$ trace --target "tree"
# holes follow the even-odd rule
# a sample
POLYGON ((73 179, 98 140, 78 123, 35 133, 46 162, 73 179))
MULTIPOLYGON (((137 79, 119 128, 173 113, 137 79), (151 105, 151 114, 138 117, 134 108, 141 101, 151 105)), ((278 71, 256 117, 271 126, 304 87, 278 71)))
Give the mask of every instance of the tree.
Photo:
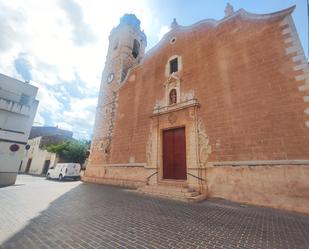
POLYGON ((52 144, 47 147, 47 151, 49 152, 56 153, 61 159, 64 162, 78 163, 83 164, 85 161, 87 157, 87 152, 90 146, 90 142, 89 141, 79 140, 73 140, 71 141, 66 141, 55 144, 52 144))

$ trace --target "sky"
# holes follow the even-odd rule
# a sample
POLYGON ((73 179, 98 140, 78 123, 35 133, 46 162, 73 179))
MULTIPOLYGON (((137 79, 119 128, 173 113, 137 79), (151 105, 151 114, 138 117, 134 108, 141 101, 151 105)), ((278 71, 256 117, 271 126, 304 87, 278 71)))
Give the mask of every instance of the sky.
POLYGON ((37 98, 40 102, 34 125, 56 126, 73 131, 75 138, 86 139, 91 139, 98 93, 108 45, 108 37, 111 29, 119 23, 119 18, 125 13, 134 13, 141 21, 141 27, 147 36, 148 43, 146 51, 156 45, 165 33, 169 31, 169 27, 174 17, 180 25, 190 25, 200 20, 210 18, 218 20, 222 19, 224 15, 224 9, 228 1, 236 10, 243 8, 252 13, 271 13, 295 5, 297 6, 293 16, 306 56, 308 53, 308 41, 307 0, 260 0, 256 1, 240 0, 221 1, 199 0, 117 0, 110 1, 94 0, 0 0, 0 73, 25 81, 29 81, 39 88, 37 98))

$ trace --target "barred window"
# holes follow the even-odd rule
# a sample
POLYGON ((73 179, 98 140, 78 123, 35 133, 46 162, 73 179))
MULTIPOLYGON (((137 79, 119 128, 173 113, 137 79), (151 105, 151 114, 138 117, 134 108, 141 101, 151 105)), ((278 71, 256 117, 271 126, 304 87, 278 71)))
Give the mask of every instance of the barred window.
POLYGON ((170 61, 170 74, 171 74, 178 71, 178 58, 176 58, 170 61))

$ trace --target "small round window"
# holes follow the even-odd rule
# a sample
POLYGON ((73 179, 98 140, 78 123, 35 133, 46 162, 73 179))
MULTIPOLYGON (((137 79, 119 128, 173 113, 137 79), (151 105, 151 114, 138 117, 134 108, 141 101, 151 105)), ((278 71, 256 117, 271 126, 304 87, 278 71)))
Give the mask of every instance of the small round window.
POLYGON ((170 44, 174 44, 176 41, 176 37, 173 37, 172 39, 171 37, 170 44))

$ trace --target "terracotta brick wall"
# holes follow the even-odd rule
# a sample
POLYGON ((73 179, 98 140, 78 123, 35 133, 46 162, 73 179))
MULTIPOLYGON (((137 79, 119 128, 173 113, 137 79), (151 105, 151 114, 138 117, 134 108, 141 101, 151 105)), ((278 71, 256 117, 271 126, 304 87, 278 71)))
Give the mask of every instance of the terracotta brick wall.
POLYGON ((146 162, 146 146, 150 130, 150 116, 156 101, 164 99, 165 66, 169 57, 173 55, 182 55, 183 70, 178 74, 181 78, 181 93, 193 90, 201 106, 198 112, 199 117, 203 119, 209 139, 213 150, 209 161, 242 160, 261 160, 308 159, 309 153, 309 129, 305 124, 304 110, 307 108, 303 98, 303 93, 298 90, 298 86, 304 82, 295 82, 297 72, 293 70, 295 64, 292 59, 295 54, 287 54, 286 49, 289 44, 283 42, 290 34, 283 35, 282 30, 287 27, 280 25, 284 17, 251 20, 239 15, 214 26, 210 23, 203 23, 196 25, 192 28, 176 30, 169 33, 153 50, 149 51, 141 65, 132 70, 127 80, 120 89, 115 128, 113 138, 111 163, 127 163, 130 157, 134 157, 135 162, 146 162), (173 37, 177 37, 176 43, 172 45, 168 41, 173 37))

